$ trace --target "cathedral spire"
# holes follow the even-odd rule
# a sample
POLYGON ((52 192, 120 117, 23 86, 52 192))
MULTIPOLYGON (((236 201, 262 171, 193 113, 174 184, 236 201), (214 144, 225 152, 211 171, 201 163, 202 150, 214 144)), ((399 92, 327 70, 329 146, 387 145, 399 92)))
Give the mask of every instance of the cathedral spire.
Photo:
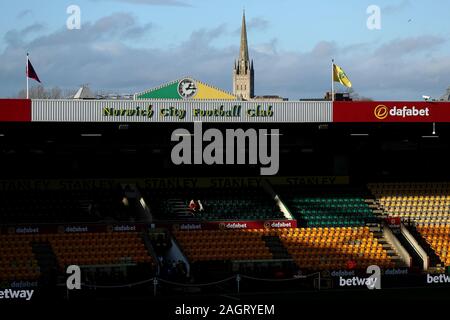
POLYGON ((247 39, 246 20, 245 17, 245 11, 244 9, 242 20, 241 39, 240 48, 240 52, 239 59, 247 62, 248 60, 249 62, 248 44, 247 39))
POLYGON ((249 56, 246 25, 245 10, 242 16, 242 23, 241 36, 239 57, 235 64, 233 72, 233 92, 235 96, 239 99, 250 100, 254 97, 254 75, 253 62, 250 62, 249 56))

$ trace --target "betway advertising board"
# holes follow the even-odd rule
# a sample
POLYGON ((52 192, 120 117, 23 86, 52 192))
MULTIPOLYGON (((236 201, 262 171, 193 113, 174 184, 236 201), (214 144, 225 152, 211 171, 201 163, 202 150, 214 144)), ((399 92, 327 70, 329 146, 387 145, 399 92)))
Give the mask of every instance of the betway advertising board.
POLYGON ((344 123, 353 122, 450 122, 450 104, 446 102, 390 102, 386 101, 368 102, 334 102, 333 107, 333 122, 340 122, 344 123))

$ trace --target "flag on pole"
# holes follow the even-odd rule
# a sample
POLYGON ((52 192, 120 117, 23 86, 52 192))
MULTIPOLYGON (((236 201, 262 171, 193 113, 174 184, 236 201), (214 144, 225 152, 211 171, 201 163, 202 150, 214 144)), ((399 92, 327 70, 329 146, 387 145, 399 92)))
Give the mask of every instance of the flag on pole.
POLYGON ((27 62, 27 77, 35 80, 40 83, 42 83, 41 82, 34 68, 31 63, 31 62, 28 57, 27 62))
POLYGON ((342 68, 337 65, 333 63, 333 78, 334 82, 338 82, 345 86, 346 87, 350 88, 352 87, 352 83, 351 82, 342 68))

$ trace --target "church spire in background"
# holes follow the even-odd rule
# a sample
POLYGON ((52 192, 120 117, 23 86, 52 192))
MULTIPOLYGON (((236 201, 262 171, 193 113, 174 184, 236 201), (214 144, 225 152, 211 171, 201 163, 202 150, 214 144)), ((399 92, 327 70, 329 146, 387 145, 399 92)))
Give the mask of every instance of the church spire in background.
POLYGON ((247 36, 246 21, 245 14, 245 10, 244 10, 242 18, 241 38, 240 47, 240 52, 239 59, 247 62, 249 59, 248 47, 247 36))
POLYGON ((254 76, 253 61, 250 61, 249 55, 246 23, 245 10, 244 10, 242 18, 241 36, 240 43, 240 48, 239 57, 234 66, 233 77, 233 92, 239 99, 250 100, 254 97, 254 76))

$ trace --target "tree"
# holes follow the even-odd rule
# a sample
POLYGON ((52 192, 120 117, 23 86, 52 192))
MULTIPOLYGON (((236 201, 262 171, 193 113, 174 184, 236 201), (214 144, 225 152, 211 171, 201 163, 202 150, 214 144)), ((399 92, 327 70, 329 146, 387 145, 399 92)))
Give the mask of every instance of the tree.
MULTIPOLYGON (((30 87, 29 92, 29 98, 32 99, 59 99, 63 98, 62 91, 59 87, 54 87, 47 90, 41 85, 36 86, 30 87)), ((22 88, 17 95, 18 98, 26 98, 26 90, 22 88)))
POLYGON ((373 99, 371 98, 362 96, 357 93, 353 88, 349 88, 347 91, 350 95, 353 101, 373 101, 373 99))

